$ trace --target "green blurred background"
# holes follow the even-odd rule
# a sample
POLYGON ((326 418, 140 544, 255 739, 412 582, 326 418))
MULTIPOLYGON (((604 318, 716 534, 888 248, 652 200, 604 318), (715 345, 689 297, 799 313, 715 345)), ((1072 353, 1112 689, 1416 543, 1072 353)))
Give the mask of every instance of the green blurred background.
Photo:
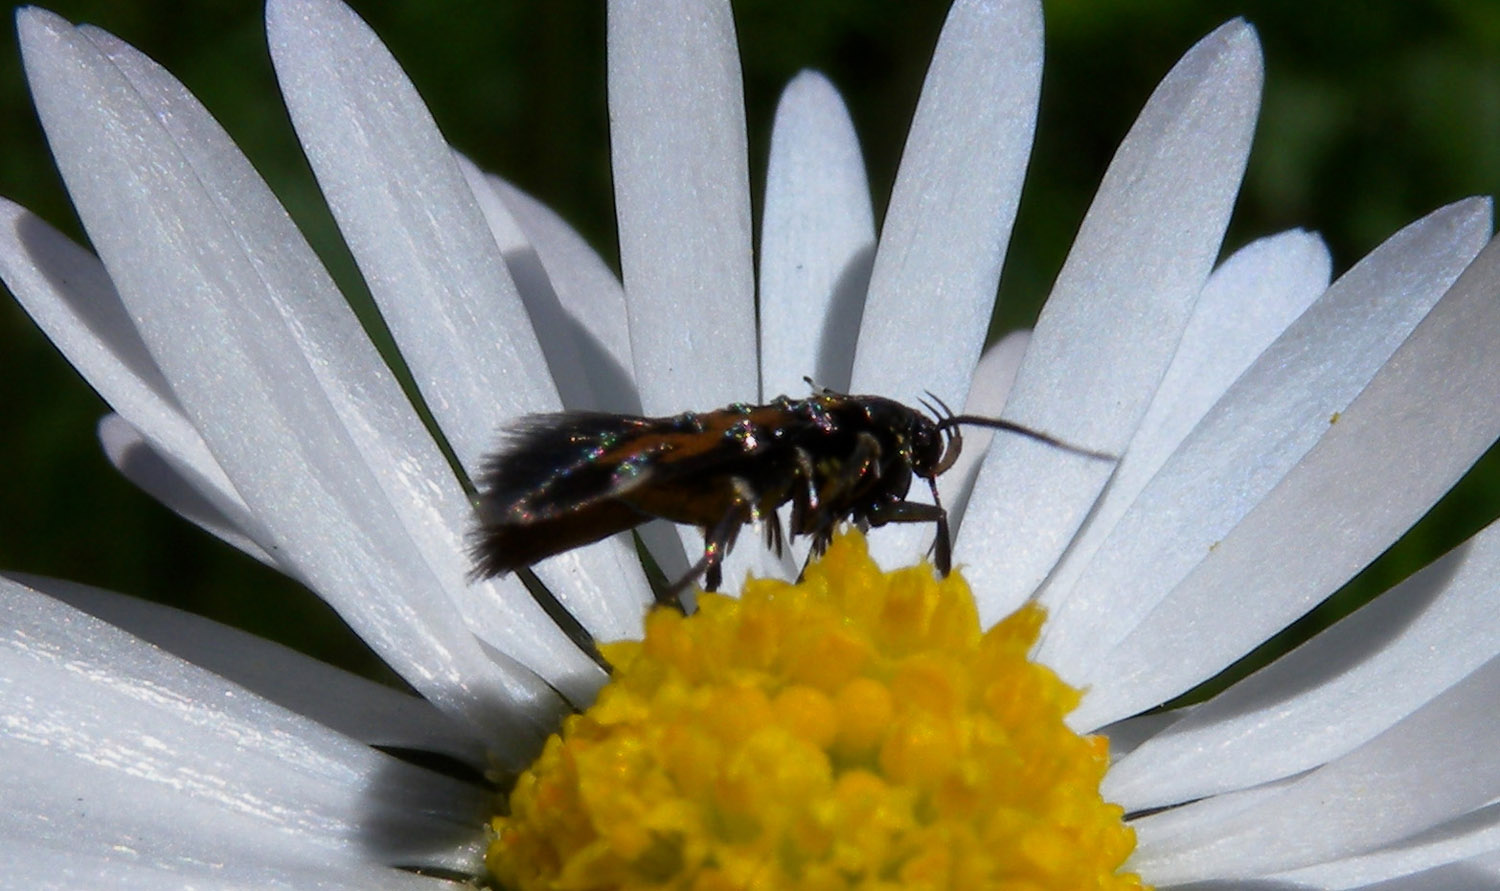
MULTIPOLYGON (((1296 225, 1323 233, 1339 273, 1399 227, 1445 202, 1500 190, 1500 3, 1466 0, 1362 4, 1200 0, 1046 1, 1047 53, 1037 143, 1001 288, 994 333, 1029 324, 1054 277, 1110 155, 1158 79, 1194 41, 1228 18, 1242 14, 1258 27, 1266 53, 1267 84, 1256 144, 1226 248, 1296 225)), ((0 400, 6 427, 0 439, 0 567, 69 578, 172 603, 272 637, 334 662, 379 675, 378 662, 308 593, 175 518, 114 474, 97 447, 93 428, 105 407, 12 302, 0 305, 0 400)), ((600 2, 455 2, 355 3, 407 69, 451 143, 559 209, 610 261, 615 261, 604 93, 604 11, 600 2)), ((946 3, 836 0, 798 4, 755 0, 735 3, 746 84, 752 179, 759 191, 774 106, 781 86, 802 67, 821 68, 844 92, 863 142, 878 209, 883 207, 946 3)), ((273 186, 351 295, 362 290, 302 158, 276 91, 257 3, 64 0, 51 8, 72 20, 96 23, 139 47, 175 73, 218 117, 273 186)), ((1500 457, 1491 454, 1411 535, 1296 632, 1298 636, 1421 566, 1500 514, 1500 457)), ((81 238, 27 97, 11 28, 0 49, 0 192, 81 238)))

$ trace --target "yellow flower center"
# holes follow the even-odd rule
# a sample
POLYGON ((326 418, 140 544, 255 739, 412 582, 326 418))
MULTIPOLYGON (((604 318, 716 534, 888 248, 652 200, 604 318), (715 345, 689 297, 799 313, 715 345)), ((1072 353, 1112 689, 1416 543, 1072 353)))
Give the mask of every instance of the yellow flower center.
POLYGON ((799 584, 754 579, 739 599, 701 594, 695 616, 657 609, 647 619, 645 640, 604 647, 615 674, 592 709, 569 718, 510 794, 508 815, 494 818, 487 864, 502 886, 513 889, 729 891, 733 889, 943 889, 1027 891, 1142 888, 1138 876, 1118 871, 1135 844, 1119 807, 1103 802, 1097 790, 1109 762, 1104 738, 1076 736, 1062 721, 1079 694, 1028 657, 1044 620, 1041 608, 1029 605, 983 633, 967 584, 957 572, 939 581, 926 565, 884 574, 868 557, 862 535, 840 536, 799 584))

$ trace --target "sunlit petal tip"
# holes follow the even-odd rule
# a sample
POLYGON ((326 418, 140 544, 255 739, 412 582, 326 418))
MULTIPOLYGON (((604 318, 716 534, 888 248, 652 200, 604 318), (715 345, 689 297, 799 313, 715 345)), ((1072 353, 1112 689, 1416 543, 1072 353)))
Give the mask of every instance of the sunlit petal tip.
MULTIPOLYGON (((1086 721, 1111 720, 1204 680, 1281 628, 1368 563, 1429 508, 1500 434, 1500 415, 1478 395, 1500 371, 1493 353, 1480 345, 1500 327, 1500 308, 1493 300, 1500 243, 1480 249, 1488 235, 1488 218, 1471 212, 1488 208, 1477 202, 1451 206, 1409 226, 1344 276, 1231 390, 1216 413, 1194 433, 1202 447, 1179 450, 1181 469, 1157 474, 1163 486, 1189 490, 1188 478, 1239 479, 1232 496, 1208 499, 1192 512, 1209 523, 1197 533, 1185 531, 1160 553, 1152 585, 1138 576, 1129 587, 1154 591, 1149 616, 1113 648, 1093 642, 1096 686, 1074 717, 1086 721), (1179 659, 1161 660, 1159 642, 1206 612, 1216 615, 1211 628, 1196 623, 1198 643, 1179 659), (1237 599, 1223 580, 1255 564, 1257 597, 1237 599), (1318 337, 1333 337, 1344 347, 1343 362, 1330 365, 1318 337), (1275 440, 1249 436, 1260 425, 1283 433, 1275 440), (1263 405, 1261 421, 1238 406, 1263 405), (1220 469, 1187 469, 1205 458, 1220 469), (1164 583, 1161 576, 1174 563, 1182 566, 1164 583), (1305 421, 1270 420, 1286 413, 1305 421)), ((1141 604, 1131 595, 1117 605, 1136 616, 1141 604)), ((1142 511, 1149 524, 1162 523, 1160 509, 1142 511)), ((1142 538, 1159 543, 1173 535, 1159 530, 1142 538)))
POLYGON ((64 18, 44 8, 33 6, 24 6, 17 9, 15 15, 18 31, 23 52, 45 38, 48 33, 54 34, 62 31, 71 30, 73 26, 64 18))
POLYGON ((609 100, 612 162, 624 285, 628 298, 633 362, 644 408, 648 414, 664 414, 753 397, 757 391, 748 161, 742 82, 733 20, 728 3, 612 3, 608 12, 609 100))
POLYGON ((1015 3, 955 3, 942 30, 908 136, 877 249, 854 364, 851 388, 915 402, 928 388, 956 404, 966 396, 969 377, 980 353, 1034 135, 1041 71, 1041 24, 1039 4, 1024 0, 1015 3), (940 332, 941 336, 922 339, 922 350, 908 349, 915 332, 940 332), (901 362, 888 361, 893 353, 905 357, 901 362))
POLYGON ((790 82, 779 100, 773 129, 761 239, 759 306, 762 398, 805 392, 804 376, 810 375, 818 385, 847 393, 850 383, 850 368, 875 245, 874 217, 860 145, 844 101, 831 83, 818 72, 802 71, 790 82))
MULTIPOLYGON (((1166 74, 1122 142, 1104 177, 1040 317, 1005 411, 1011 419, 1109 453, 1124 453, 1173 357, 1199 294, 1219 254, 1248 156, 1260 96, 1261 56, 1253 30, 1242 22, 1227 24, 1194 47, 1166 74)), ((958 547, 959 558, 970 564, 991 621, 1018 604, 1044 581, 1088 514, 1113 468, 1031 442, 1018 442, 1006 450, 992 450, 976 482, 958 547)))

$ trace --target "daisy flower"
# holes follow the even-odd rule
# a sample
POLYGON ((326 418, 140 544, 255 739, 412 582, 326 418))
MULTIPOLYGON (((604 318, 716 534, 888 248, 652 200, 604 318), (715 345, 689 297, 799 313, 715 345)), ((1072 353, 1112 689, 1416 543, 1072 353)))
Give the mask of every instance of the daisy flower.
MULTIPOLYGON (((1203 887, 1490 887, 1500 880, 1500 762, 1484 749, 1500 681, 1500 624, 1488 602, 1500 541, 1491 528, 1271 666, 1195 707, 1152 711, 1216 674, 1336 590, 1421 516, 1500 434, 1500 263, 1487 200, 1462 200, 1411 223, 1330 284, 1330 259, 1317 236, 1293 230, 1219 256, 1259 105, 1262 60, 1253 28, 1235 20, 1207 35, 1165 77, 1119 147, 1035 329, 984 350, 984 337, 1033 135, 1041 67, 1041 12, 1036 0, 958 0, 937 44, 878 239, 854 129, 834 88, 810 72, 789 84, 776 115, 756 254, 738 58, 728 3, 700 0, 609 5, 609 97, 621 278, 549 209, 454 152, 377 36, 336 0, 270 0, 266 19, 273 61, 298 138, 414 384, 406 393, 279 202, 207 112, 164 70, 111 35, 31 8, 18 14, 25 70, 54 156, 93 247, 79 247, 20 206, 4 203, 0 278, 113 409, 99 435, 120 471, 188 519, 317 592, 417 694, 362 680, 233 629, 78 584, 31 577, 0 578, 6 621, 0 639, 0 850, 16 887, 428 888, 494 874, 519 887, 1203 887), (957 526, 957 573, 940 582, 919 562, 931 530, 903 527, 841 538, 807 573, 744 539, 725 577, 744 597, 707 596, 697 617, 657 610, 633 540, 618 536, 537 565, 545 599, 513 577, 470 583, 464 539, 473 522, 468 484, 505 422, 566 407, 661 414, 798 391, 807 373, 833 388, 915 402, 924 390, 1118 457, 1107 463, 1019 438, 969 434, 963 461, 940 480, 957 526), (609 643, 614 684, 577 638, 609 643)), ((699 544, 695 532, 646 526, 640 537, 669 576, 699 544)))

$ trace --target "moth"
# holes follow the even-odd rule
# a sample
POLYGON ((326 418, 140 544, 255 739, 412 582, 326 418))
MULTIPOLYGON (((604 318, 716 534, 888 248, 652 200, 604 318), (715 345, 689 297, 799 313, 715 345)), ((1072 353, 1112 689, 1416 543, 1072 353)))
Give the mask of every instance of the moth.
POLYGON ((839 522, 850 522, 864 529, 892 523, 934 522, 933 563, 943 576, 951 570, 951 538, 947 514, 938 498, 936 479, 952 467, 962 449, 961 425, 981 426, 1018 434, 1068 451, 1098 458, 1113 458, 1006 420, 954 413, 939 399, 918 409, 881 396, 841 394, 823 389, 806 398, 779 397, 766 405, 735 404, 713 411, 654 417, 576 411, 526 416, 511 428, 504 445, 483 463, 472 552, 477 578, 501 575, 658 518, 699 527, 705 536, 702 555, 668 593, 669 600, 700 578, 709 592, 721 585, 722 562, 745 524, 762 522, 768 546, 780 554, 785 535, 810 537, 814 554, 826 549, 839 522), (914 478, 927 482, 933 504, 907 500, 914 478), (787 529, 783 531, 777 508, 791 503, 787 529))

